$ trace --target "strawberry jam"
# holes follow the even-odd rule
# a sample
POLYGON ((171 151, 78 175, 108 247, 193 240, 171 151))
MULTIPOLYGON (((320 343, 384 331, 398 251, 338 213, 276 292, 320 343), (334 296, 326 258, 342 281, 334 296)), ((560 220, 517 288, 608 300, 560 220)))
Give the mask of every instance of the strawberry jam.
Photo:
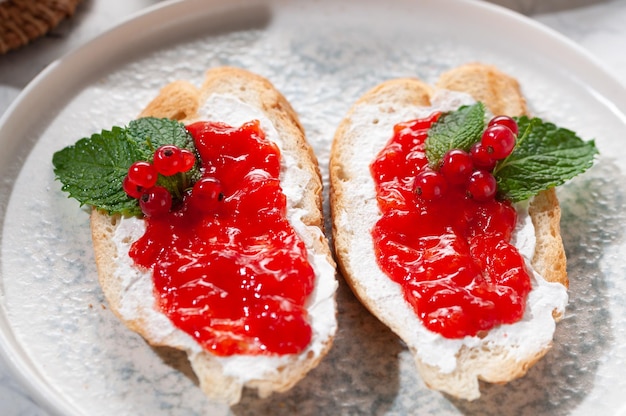
POLYGON ((468 197, 465 184, 449 185, 444 195, 434 200, 427 200, 416 194, 416 176, 428 166, 425 145, 428 129, 437 117, 432 117, 398 124, 394 128, 394 135, 371 164, 370 169, 375 182, 378 205, 382 214, 372 230, 375 251, 380 268, 394 281, 401 285, 406 300, 427 328, 447 338, 458 338, 477 335, 500 324, 514 323, 522 318, 531 284, 524 260, 510 240, 516 224, 517 214, 510 202, 494 199, 479 201, 468 197))
POLYGON ((203 184, 186 195, 181 205, 165 215, 146 218, 147 231, 131 248, 130 254, 137 265, 152 269, 158 307, 176 326, 190 335, 206 349, 216 355, 251 354, 287 354, 301 352, 310 342, 312 334, 305 306, 314 284, 314 272, 307 260, 306 248, 286 218, 286 199, 279 184, 280 152, 277 146, 266 138, 257 120, 236 128, 219 123, 199 122, 186 126, 195 141, 202 165, 203 184))

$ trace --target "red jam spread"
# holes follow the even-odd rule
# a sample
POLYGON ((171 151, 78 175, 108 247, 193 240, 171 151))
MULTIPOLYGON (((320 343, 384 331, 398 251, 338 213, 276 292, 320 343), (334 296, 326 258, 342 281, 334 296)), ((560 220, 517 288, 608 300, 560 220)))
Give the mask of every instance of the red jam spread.
POLYGON ((266 138, 258 123, 254 121, 237 128, 220 123, 198 122, 186 127, 194 139, 202 164, 202 175, 218 180, 221 185, 219 200, 211 210, 193 208, 192 197, 184 199, 182 205, 163 216, 146 219, 147 228, 144 236, 132 245, 130 255, 137 265, 152 269, 158 307, 176 326, 190 335, 206 349, 214 354, 224 356, 236 354, 287 354, 300 352, 310 343, 312 334, 305 306, 314 284, 314 273, 307 259, 307 250, 286 219, 286 199, 279 184, 280 152, 277 146, 266 138))
POLYGON ((439 200, 427 201, 416 195, 415 176, 428 165, 424 147, 428 129, 435 118, 400 123, 394 127, 394 135, 373 161, 370 167, 377 193, 377 201, 382 214, 372 230, 375 251, 380 268, 394 281, 402 286, 404 297, 427 328, 449 339, 478 335, 500 324, 514 323, 522 318, 528 294, 531 288, 530 279, 523 258, 510 242, 516 223, 517 215, 511 203, 495 199, 479 202, 467 197, 465 186, 451 186, 439 200))

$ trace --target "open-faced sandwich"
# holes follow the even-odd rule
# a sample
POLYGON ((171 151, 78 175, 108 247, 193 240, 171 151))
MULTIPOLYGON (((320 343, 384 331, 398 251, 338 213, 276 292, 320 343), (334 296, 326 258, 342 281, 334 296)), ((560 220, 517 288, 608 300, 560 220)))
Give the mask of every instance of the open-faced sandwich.
POLYGON ((562 318, 568 301, 566 259, 560 233, 560 210, 554 187, 591 167, 596 151, 593 141, 585 142, 570 131, 528 116, 525 100, 515 79, 488 65, 468 64, 443 73, 434 87, 416 79, 398 79, 386 81, 365 93, 351 108, 337 130, 332 147, 330 167, 333 236, 339 268, 360 301, 406 343, 427 386, 463 399, 476 399, 480 394, 478 380, 502 384, 521 376, 548 351, 552 343, 556 321, 562 318))
POLYGON ((143 336, 151 345, 171 347, 185 351, 203 390, 210 398, 231 404, 239 402, 243 387, 255 388, 262 397, 287 390, 314 368, 329 350, 336 330, 335 267, 323 229, 322 186, 317 162, 293 108, 268 80, 241 69, 226 67, 209 70, 201 89, 183 80, 166 85, 136 120, 81 140, 53 155, 54 172, 69 195, 91 208, 91 228, 99 281, 111 309, 129 328, 143 336))

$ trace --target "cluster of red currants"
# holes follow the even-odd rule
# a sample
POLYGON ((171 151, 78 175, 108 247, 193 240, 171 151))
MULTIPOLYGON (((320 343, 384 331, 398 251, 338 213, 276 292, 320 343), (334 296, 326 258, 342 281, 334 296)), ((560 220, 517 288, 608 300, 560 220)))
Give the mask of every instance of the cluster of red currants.
POLYGON ((425 169, 418 174, 416 180, 416 192, 420 198, 431 201, 435 200, 444 195, 449 185, 465 185, 467 196, 478 201, 486 201, 494 198, 497 190, 497 184, 492 172, 497 162, 509 156, 515 147, 519 127, 513 118, 506 116, 497 116, 491 119, 483 133, 480 141, 474 144, 468 152, 461 149, 451 149, 444 156, 439 170, 425 169))
POLYGON ((147 216, 156 216, 170 211, 172 204, 172 196, 168 189, 157 184, 159 174, 169 176, 190 171, 195 164, 195 155, 189 150, 180 148, 174 145, 165 145, 156 149, 152 163, 145 161, 137 161, 131 165, 123 182, 123 189, 130 197, 138 199, 143 213, 147 216))

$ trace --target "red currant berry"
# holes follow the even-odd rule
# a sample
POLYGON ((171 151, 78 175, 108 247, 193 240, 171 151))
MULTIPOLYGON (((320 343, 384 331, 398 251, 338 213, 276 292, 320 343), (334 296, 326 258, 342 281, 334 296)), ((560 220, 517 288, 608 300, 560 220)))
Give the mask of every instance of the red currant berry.
POLYGON ((498 160, 506 158, 512 151, 515 145, 516 137, 514 133, 507 127, 503 125, 494 125, 486 128, 482 135, 481 142, 488 150, 492 158, 498 160))
POLYGON ((139 199, 142 194, 144 190, 144 188, 131 181, 130 181, 128 176, 126 176, 123 181, 122 185, 123 189, 128 196, 132 198, 139 199))
POLYGON ((172 203, 172 197, 170 193, 166 188, 159 186, 155 186, 143 192, 139 200, 139 204, 145 216, 150 217, 157 217, 166 214, 170 211, 172 203))
POLYGON ((153 187, 156 183, 158 178, 158 174, 155 168, 149 163, 145 161, 137 161, 131 165, 128 171, 128 180, 133 183, 137 185, 146 189, 153 187))
POLYGON ((165 145, 160 147, 155 151, 153 163, 156 170, 161 174, 165 176, 171 176, 181 171, 182 160, 181 149, 173 145, 165 145))
POLYGON ((497 183, 495 177, 490 172, 479 170, 473 172, 468 181, 467 190, 468 196, 477 201, 486 201, 494 198, 497 190, 497 183))
POLYGON ((219 203, 223 202, 224 196, 222 192, 222 187, 220 181, 214 178, 208 177, 198 180, 193 186, 190 197, 192 202, 193 207, 203 212, 215 212, 219 207, 219 203))
POLYGON ((459 149, 451 149, 444 155, 440 171, 449 183, 456 184, 461 184, 466 182, 473 170, 473 162, 471 156, 463 150, 459 149))
POLYGON ((428 201, 439 199, 445 194, 448 185, 446 180, 440 172, 429 170, 422 170, 416 177, 416 194, 421 198, 428 201))
POLYGON ((479 169, 487 171, 492 171, 497 163, 497 160, 493 159, 490 154, 488 149, 479 142, 473 144, 470 150, 470 155, 474 166, 479 169))
POLYGON ((502 125, 508 127, 516 136, 518 133, 518 125, 516 121, 512 118, 508 116, 502 115, 501 115, 493 118, 492 118, 488 124, 488 128, 489 126, 498 125, 502 125))
POLYGON ((182 164, 181 165, 181 172, 187 172, 192 169, 196 162, 196 159, 194 153, 186 149, 181 149, 182 164))

